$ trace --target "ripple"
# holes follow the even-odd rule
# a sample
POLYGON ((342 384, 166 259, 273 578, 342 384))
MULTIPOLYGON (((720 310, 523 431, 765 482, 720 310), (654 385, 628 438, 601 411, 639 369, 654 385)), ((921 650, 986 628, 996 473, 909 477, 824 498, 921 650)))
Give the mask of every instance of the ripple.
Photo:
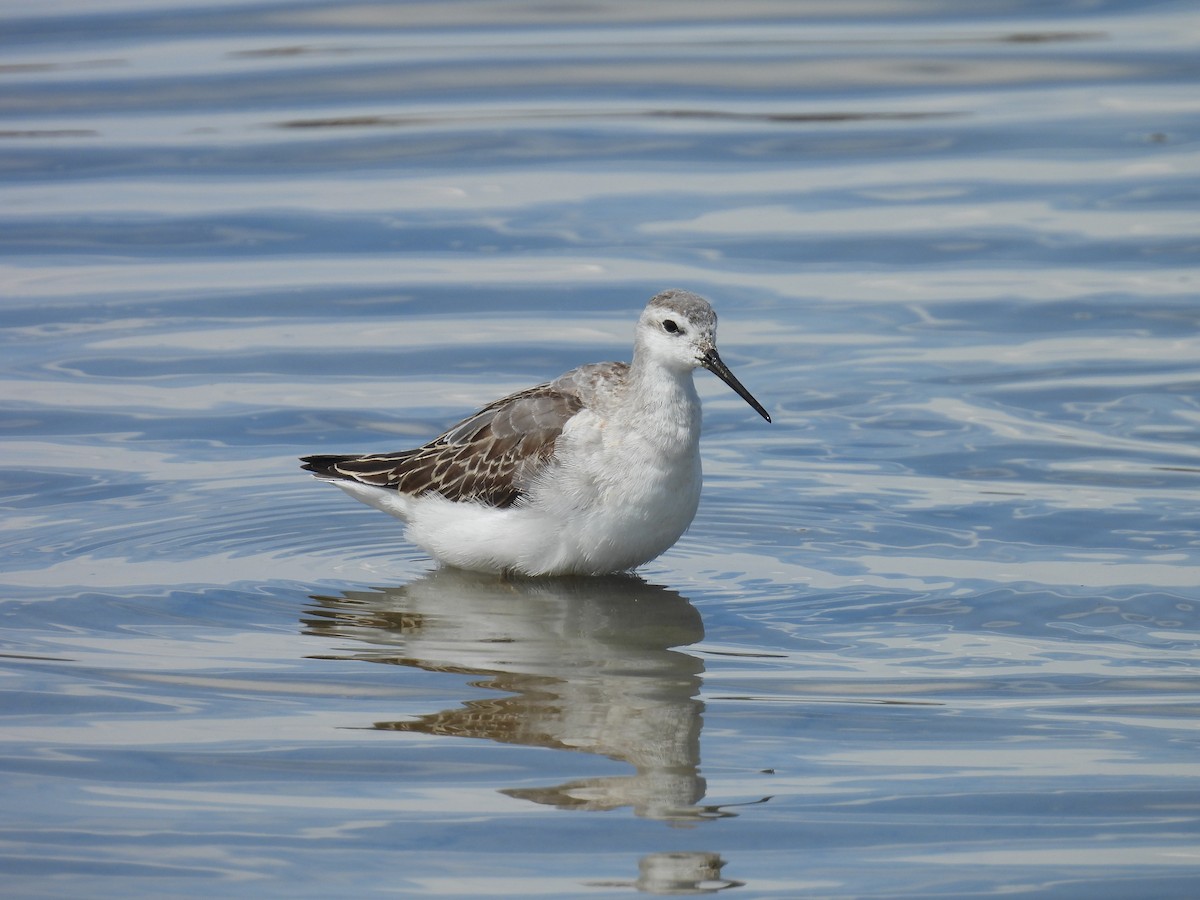
POLYGON ((0 774, 8 893, 128 895, 424 893, 575 897, 606 888, 829 896, 965 896, 1007 891, 1189 897, 1195 892, 1197 441, 1196 31, 1184 4, 852 3, 823 4, 240 3, 54 5, 6 19, 0 130, 0 412, 3 602, 0 774), (412 446, 481 404, 588 360, 623 357, 643 298, 672 284, 711 295, 721 314, 722 352, 775 418, 769 427, 703 372, 705 494, 692 530, 638 578, 523 584, 437 569, 403 538, 403 525, 303 475, 299 454, 412 446))

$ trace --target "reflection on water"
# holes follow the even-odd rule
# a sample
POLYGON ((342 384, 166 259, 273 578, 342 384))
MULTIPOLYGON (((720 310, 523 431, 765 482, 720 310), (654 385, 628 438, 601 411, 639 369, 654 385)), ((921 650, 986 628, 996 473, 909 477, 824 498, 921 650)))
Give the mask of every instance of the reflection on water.
POLYGON ((506 789, 505 794, 560 808, 606 810, 629 806, 640 816, 671 820, 729 815, 719 809, 696 806, 706 791, 699 769, 703 704, 698 698, 704 664, 697 656, 672 648, 700 642, 705 632, 698 611, 679 593, 632 576, 583 579, 511 580, 441 568, 405 586, 319 597, 305 625, 309 634, 356 641, 328 658, 359 660, 484 676, 475 686, 506 692, 504 697, 465 701, 460 707, 404 720, 375 722, 375 729, 487 739, 512 744, 600 754, 633 765, 633 776, 584 779, 554 786, 506 789))
POLYGON ((633 887, 642 892, 665 895, 709 894, 730 888, 743 886, 743 882, 721 878, 721 871, 726 863, 718 854, 702 852, 652 853, 639 860, 639 878, 633 883, 611 882, 595 886, 622 887, 633 887))

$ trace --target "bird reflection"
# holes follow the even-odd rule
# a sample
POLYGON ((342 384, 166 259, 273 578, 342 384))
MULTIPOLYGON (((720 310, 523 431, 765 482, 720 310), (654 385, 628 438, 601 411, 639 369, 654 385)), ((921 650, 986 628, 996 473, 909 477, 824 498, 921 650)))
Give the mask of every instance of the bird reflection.
POLYGON ((694 655, 673 649, 703 639, 703 625, 697 611, 682 595, 634 576, 525 580, 510 580, 442 568, 406 586, 317 597, 304 624, 309 635, 354 640, 356 645, 326 658, 359 660, 486 676, 474 685, 506 692, 506 696, 463 701, 462 706, 405 720, 374 723, 376 729, 488 739, 493 741, 599 754, 631 764, 634 775, 588 778, 554 786, 507 789, 504 794, 562 808, 606 810, 629 806, 640 816, 679 821, 727 815, 716 807, 699 807, 706 785, 699 773, 699 741, 703 704, 698 698, 704 663, 694 655))

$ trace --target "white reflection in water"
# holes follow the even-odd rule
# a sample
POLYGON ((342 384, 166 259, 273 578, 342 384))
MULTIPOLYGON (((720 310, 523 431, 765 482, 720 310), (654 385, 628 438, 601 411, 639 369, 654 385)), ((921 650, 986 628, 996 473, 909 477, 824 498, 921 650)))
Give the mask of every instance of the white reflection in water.
POLYGON ((309 634, 356 641, 329 656, 486 677, 475 685, 505 692, 505 696, 467 701, 454 709, 373 725, 382 730, 487 739, 500 742, 598 754, 633 765, 635 775, 583 779, 553 786, 511 788, 503 793, 560 808, 606 810, 629 806, 640 816, 669 820, 728 815, 721 809, 697 806, 706 791, 699 769, 702 702, 698 697, 704 664, 697 656, 675 649, 703 639, 703 626, 697 610, 679 593, 632 576, 580 579, 507 580, 442 568, 405 586, 319 597, 306 624, 309 634))

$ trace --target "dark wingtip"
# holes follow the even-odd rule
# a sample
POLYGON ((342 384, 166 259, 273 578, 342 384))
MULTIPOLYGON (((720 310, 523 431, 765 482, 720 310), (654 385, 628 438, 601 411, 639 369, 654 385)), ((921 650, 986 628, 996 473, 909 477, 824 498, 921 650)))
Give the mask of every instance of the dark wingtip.
POLYGON ((319 476, 340 478, 344 476, 333 468, 336 464, 349 458, 343 455, 312 455, 299 458, 302 464, 300 468, 319 476))

